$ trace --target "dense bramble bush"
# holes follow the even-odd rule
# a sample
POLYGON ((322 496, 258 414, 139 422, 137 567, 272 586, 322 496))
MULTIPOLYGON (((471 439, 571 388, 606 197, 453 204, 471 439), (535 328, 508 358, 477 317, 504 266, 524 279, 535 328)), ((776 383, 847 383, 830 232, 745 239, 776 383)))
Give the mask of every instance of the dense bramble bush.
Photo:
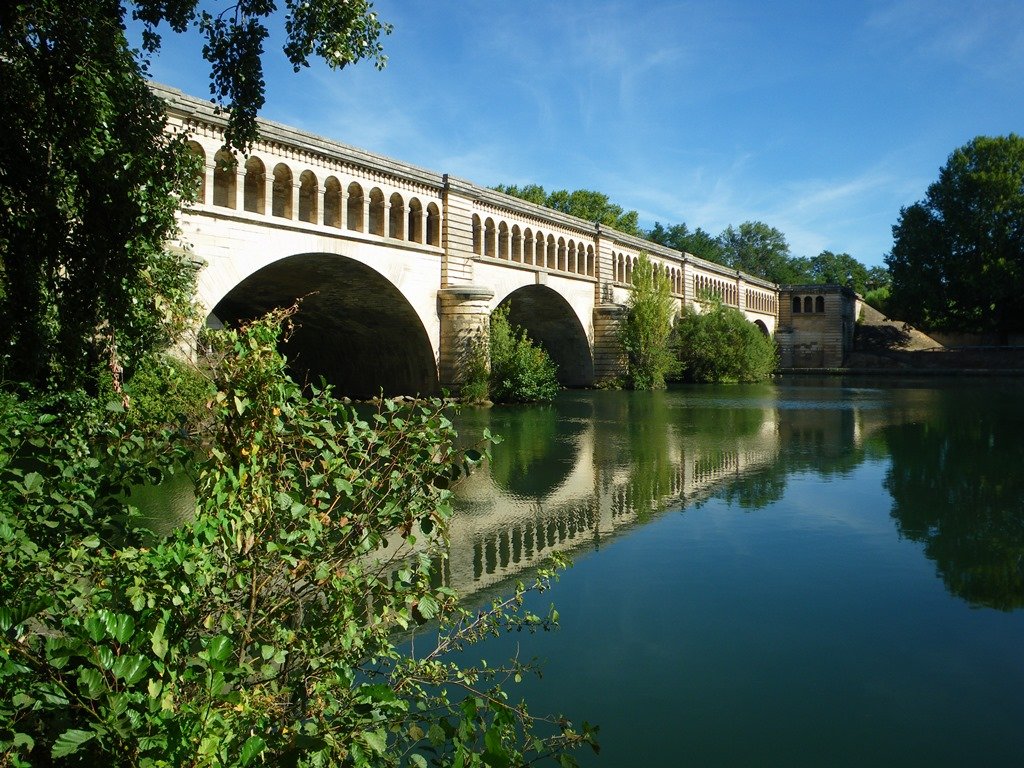
MULTIPOLYGON (((386 766, 519 765, 593 741, 593 731, 557 719, 536 739, 526 706, 511 703, 501 683, 524 673, 521 664, 461 668, 450 652, 507 628, 547 628, 556 619, 521 612, 523 585, 507 599, 469 613, 434 576, 451 511, 448 486, 475 456, 455 451, 453 427, 437 402, 400 407, 388 402, 364 419, 322 390, 307 397, 286 373, 275 343, 284 313, 211 338, 209 418, 200 444, 174 429, 155 434, 133 428, 117 400, 105 411, 83 396, 31 402, 0 394, 0 641, 0 765, 317 765, 386 766), (139 513, 127 504, 129 488, 186 466, 195 478, 195 515, 163 538, 138 530, 139 513), (413 658, 396 648, 396 633, 428 620, 436 622, 436 645, 413 658)), ((533 586, 543 590, 551 573, 542 573, 533 586)))

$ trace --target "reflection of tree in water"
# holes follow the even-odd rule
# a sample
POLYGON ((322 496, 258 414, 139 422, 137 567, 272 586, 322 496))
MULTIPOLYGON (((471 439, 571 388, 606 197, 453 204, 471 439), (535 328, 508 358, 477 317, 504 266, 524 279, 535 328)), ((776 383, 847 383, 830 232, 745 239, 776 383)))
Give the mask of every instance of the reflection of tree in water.
POLYGON ((789 471, 782 462, 779 461, 764 469, 740 475, 726 484, 715 496, 731 504, 747 510, 761 509, 782 499, 786 490, 789 471))
POLYGON ((1014 398, 971 399, 960 393, 946 393, 938 417, 932 421, 889 427, 887 434, 892 463, 885 482, 894 502, 892 515, 902 536, 924 544, 925 554, 934 561, 949 591, 973 604, 1008 610, 1024 606, 1024 446, 1020 434, 1020 412, 1014 398))

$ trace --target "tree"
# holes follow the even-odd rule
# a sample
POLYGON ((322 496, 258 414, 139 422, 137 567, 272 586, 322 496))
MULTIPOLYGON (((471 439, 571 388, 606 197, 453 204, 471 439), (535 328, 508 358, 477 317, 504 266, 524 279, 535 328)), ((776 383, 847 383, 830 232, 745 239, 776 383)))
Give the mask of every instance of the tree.
POLYGON ((176 231, 175 213, 182 199, 190 200, 195 169, 181 140, 165 134, 162 103, 151 94, 123 37, 120 17, 105 15, 93 0, 4 6, 0 13, 0 106, 6 118, 0 138, 0 257, 3 261, 0 318, 5 337, 0 356, 0 376, 39 387, 96 388, 96 375, 103 364, 134 363, 146 350, 169 342, 181 319, 185 316, 193 285, 194 267, 185 259, 166 250, 166 244, 176 231))
POLYGON ((725 264, 725 255, 718 239, 699 227, 691 232, 685 223, 665 227, 657 221, 653 228, 644 234, 647 240, 720 264, 725 264))
POLYGON ((769 377, 777 365, 777 353, 773 342, 735 308, 723 305, 719 299, 704 302, 700 310, 690 307, 686 308, 676 325, 674 345, 678 352, 683 379, 694 382, 750 382, 763 380, 769 377))
POLYGON ((626 316, 621 327, 620 336, 627 358, 626 378, 630 387, 639 390, 659 389, 665 387, 666 376, 670 375, 679 367, 670 345, 675 306, 668 277, 662 269, 656 267, 645 252, 641 252, 637 264, 633 270, 633 289, 629 297, 626 316))
POLYGON ((724 254, 724 263, 728 266, 777 283, 786 284, 805 282, 805 276, 799 266, 791 257, 789 247, 784 235, 781 231, 762 222, 748 221, 735 228, 730 225, 718 238, 724 254))
POLYGON ((808 267, 808 272, 812 282, 820 284, 836 284, 851 287, 858 293, 863 295, 867 290, 869 275, 867 268, 853 257, 846 253, 837 254, 828 250, 824 250, 809 260, 808 267))
MULTIPOLYGON (((187 324, 195 267, 181 252, 167 249, 176 231, 174 212, 194 195, 196 167, 181 135, 173 139, 166 134, 162 105, 145 85, 145 58, 138 59, 125 40, 124 19, 130 7, 143 24, 146 56, 159 49, 158 26, 164 21, 176 32, 195 24, 208 39, 203 54, 211 64, 211 92, 230 111, 226 141, 237 149, 247 147, 256 136, 255 113, 263 103, 262 46, 273 4, 241 4, 217 16, 198 8, 198 0, 117 2, 93 0, 36 0, 0 6, 0 105, 6 123, 0 141, 0 319, 4 335, 0 356, 0 378, 42 387, 98 389, 99 369, 134 365, 149 351, 168 344, 187 324)), ((296 69, 316 53, 337 68, 370 55, 383 65, 377 36, 390 30, 378 21, 365 0, 316 0, 287 6, 285 54, 296 69)))
POLYGON ((940 171, 938 180, 929 186, 925 199, 901 210, 897 224, 893 227, 894 245, 885 260, 892 277, 891 300, 894 312, 912 322, 929 327, 1006 334, 1024 329, 1024 140, 1020 135, 1012 134, 999 137, 977 137, 952 153, 940 171))
POLYGON ((503 185, 499 184, 493 189, 591 222, 596 222, 624 233, 642 237, 643 234, 638 225, 638 214, 635 210, 627 212, 620 206, 610 201, 607 195, 591 190, 557 190, 547 194, 541 185, 527 185, 523 187, 503 185))

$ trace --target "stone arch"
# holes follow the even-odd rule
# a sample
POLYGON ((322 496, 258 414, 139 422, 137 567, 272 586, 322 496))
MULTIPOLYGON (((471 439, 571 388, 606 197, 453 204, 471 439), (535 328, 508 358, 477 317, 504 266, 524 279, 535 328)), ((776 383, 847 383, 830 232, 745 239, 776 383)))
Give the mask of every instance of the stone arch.
POLYGON ((422 203, 414 197, 409 200, 407 220, 407 237, 409 241, 417 243, 423 243, 423 208, 422 203))
POLYGON ((440 242, 441 220, 438 206, 432 202, 427 205, 426 228, 426 243, 431 246, 440 247, 440 242))
POLYGON ((497 254, 499 259, 509 260, 509 230, 506 221, 500 221, 498 228, 498 233, 497 254))
POLYGON ((341 185, 338 179, 334 176, 330 176, 325 180, 324 187, 324 201, 323 224, 330 227, 339 228, 342 226, 342 196, 341 185))
POLYGON ((792 312, 795 314, 802 312, 802 302, 800 296, 795 296, 792 300, 792 312))
POLYGON ((623 282, 630 284, 632 283, 632 269, 633 267, 632 260, 629 256, 625 256, 625 266, 624 277, 623 282))
POLYGON ((492 218, 488 217, 484 223, 484 255, 493 258, 497 256, 496 247, 496 231, 495 224, 492 218))
POLYGON ((383 193, 379 188, 373 187, 369 194, 368 225, 368 233, 382 237, 385 235, 385 201, 383 193))
POLYGON ((274 169, 273 175, 272 216, 288 219, 293 219, 292 200, 293 176, 290 167, 280 162, 274 169))
POLYGON ((388 233, 388 237, 395 239, 405 239, 405 216, 404 199, 397 191, 389 197, 388 233))
POLYGON ((531 265, 534 263, 535 251, 534 236, 531 228, 528 227, 524 229, 523 240, 524 263, 531 265))
POLYGON ((402 293, 384 274, 361 262, 334 254, 316 252, 291 255, 273 262, 247 276, 218 301, 211 314, 230 325, 255 317, 274 307, 287 306, 304 296, 292 336, 281 346, 294 376, 302 383, 317 384, 321 376, 334 385, 338 394, 361 398, 379 395, 436 394, 439 390, 435 354, 420 316, 402 293))
POLYGON ((803 300, 803 312, 809 314, 813 312, 813 302, 812 297, 806 296, 803 300))
POLYGON ((519 225, 513 225, 511 229, 511 257, 512 261, 521 263, 523 260, 523 238, 519 225))
POLYGON ((825 311, 824 296, 820 295, 815 297, 815 313, 822 313, 825 311))
POLYGON ((479 255, 483 253, 483 238, 482 223, 479 215, 474 214, 472 218, 472 253, 479 255))
POLYGON ((261 215, 265 214, 266 192, 266 167, 261 159, 251 155, 246 161, 245 166, 243 205, 245 211, 261 215))
POLYGON ((765 337, 770 337, 770 332, 766 324, 762 320, 758 319, 753 323, 758 329, 765 337))
POLYGON ((306 170, 300 175, 299 206, 298 217, 300 221, 310 223, 318 223, 318 194, 319 190, 316 176, 312 171, 306 170))
POLYGON ((586 274, 591 277, 595 277, 595 265, 594 250, 593 246, 588 244, 586 254, 586 274))
POLYGON ((566 241, 564 237, 560 237, 557 242, 556 269, 561 271, 565 271, 567 267, 566 252, 566 241))
POLYGON ((347 218, 347 225, 349 230, 357 231, 361 232, 364 231, 364 193, 361 185, 353 181, 348 185, 347 218))
POLYGON ((543 233, 539 229, 535 234, 535 247, 534 264, 541 267, 545 266, 546 260, 546 245, 543 233))
POLYGON ((522 327, 533 341, 544 347, 558 367, 558 380, 565 386, 591 386, 594 382, 594 372, 593 359, 586 331, 572 307, 558 292, 547 286, 533 284, 518 288, 502 299, 498 306, 508 307, 510 323, 522 327))
POLYGON ((206 153, 202 146, 196 141, 191 140, 187 142, 188 149, 199 161, 199 167, 195 176, 195 180, 197 187, 197 195, 196 202, 202 204, 206 202, 206 153))
POLYGON ((237 160, 231 153, 222 149, 216 153, 214 159, 213 182, 213 205, 235 209, 237 175, 236 170, 237 160))
POLYGON ((547 238, 546 259, 546 265, 548 269, 556 269, 557 263, 557 246, 553 234, 548 234, 547 238))

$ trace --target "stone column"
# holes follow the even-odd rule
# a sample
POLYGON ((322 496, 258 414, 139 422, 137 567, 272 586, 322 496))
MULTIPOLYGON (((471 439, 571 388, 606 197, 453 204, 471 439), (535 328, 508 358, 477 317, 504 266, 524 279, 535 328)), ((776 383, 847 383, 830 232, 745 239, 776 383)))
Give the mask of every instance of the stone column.
POLYGON ((339 192, 339 204, 340 208, 339 215, 339 228, 343 230, 348 229, 348 215, 347 211, 348 207, 349 196, 348 192, 343 189, 339 192))
POLYGON ((275 183, 275 179, 272 172, 264 174, 263 186, 264 196, 264 205, 263 209, 264 215, 269 217, 273 215, 273 196, 275 183))
POLYGON ((619 336, 620 329, 625 318, 627 310, 625 306, 618 304, 601 304, 594 307, 593 315, 594 337, 594 370, 596 383, 608 382, 624 376, 626 371, 626 355, 619 336))
POLYGON ((324 187, 318 185, 317 189, 315 190, 316 198, 316 211, 312 223, 317 224, 326 225, 327 223, 324 203, 325 193, 324 187))
POLYGON ((243 165, 239 164, 235 179, 233 208, 237 211, 244 211, 245 170, 243 165))
POLYGON ((494 295, 493 289, 483 286, 464 285, 438 289, 438 301, 440 321, 439 380, 441 386, 457 395, 469 370, 476 343, 486 341, 490 320, 489 303, 494 295))
POLYGON ((291 214, 289 219, 293 221, 298 221, 300 217, 300 196, 301 184, 298 182, 293 180, 291 192, 291 214))
POLYGON ((208 205, 212 205, 214 192, 214 172, 216 161, 205 163, 203 178, 203 186, 199 196, 198 202, 203 203, 208 205))

